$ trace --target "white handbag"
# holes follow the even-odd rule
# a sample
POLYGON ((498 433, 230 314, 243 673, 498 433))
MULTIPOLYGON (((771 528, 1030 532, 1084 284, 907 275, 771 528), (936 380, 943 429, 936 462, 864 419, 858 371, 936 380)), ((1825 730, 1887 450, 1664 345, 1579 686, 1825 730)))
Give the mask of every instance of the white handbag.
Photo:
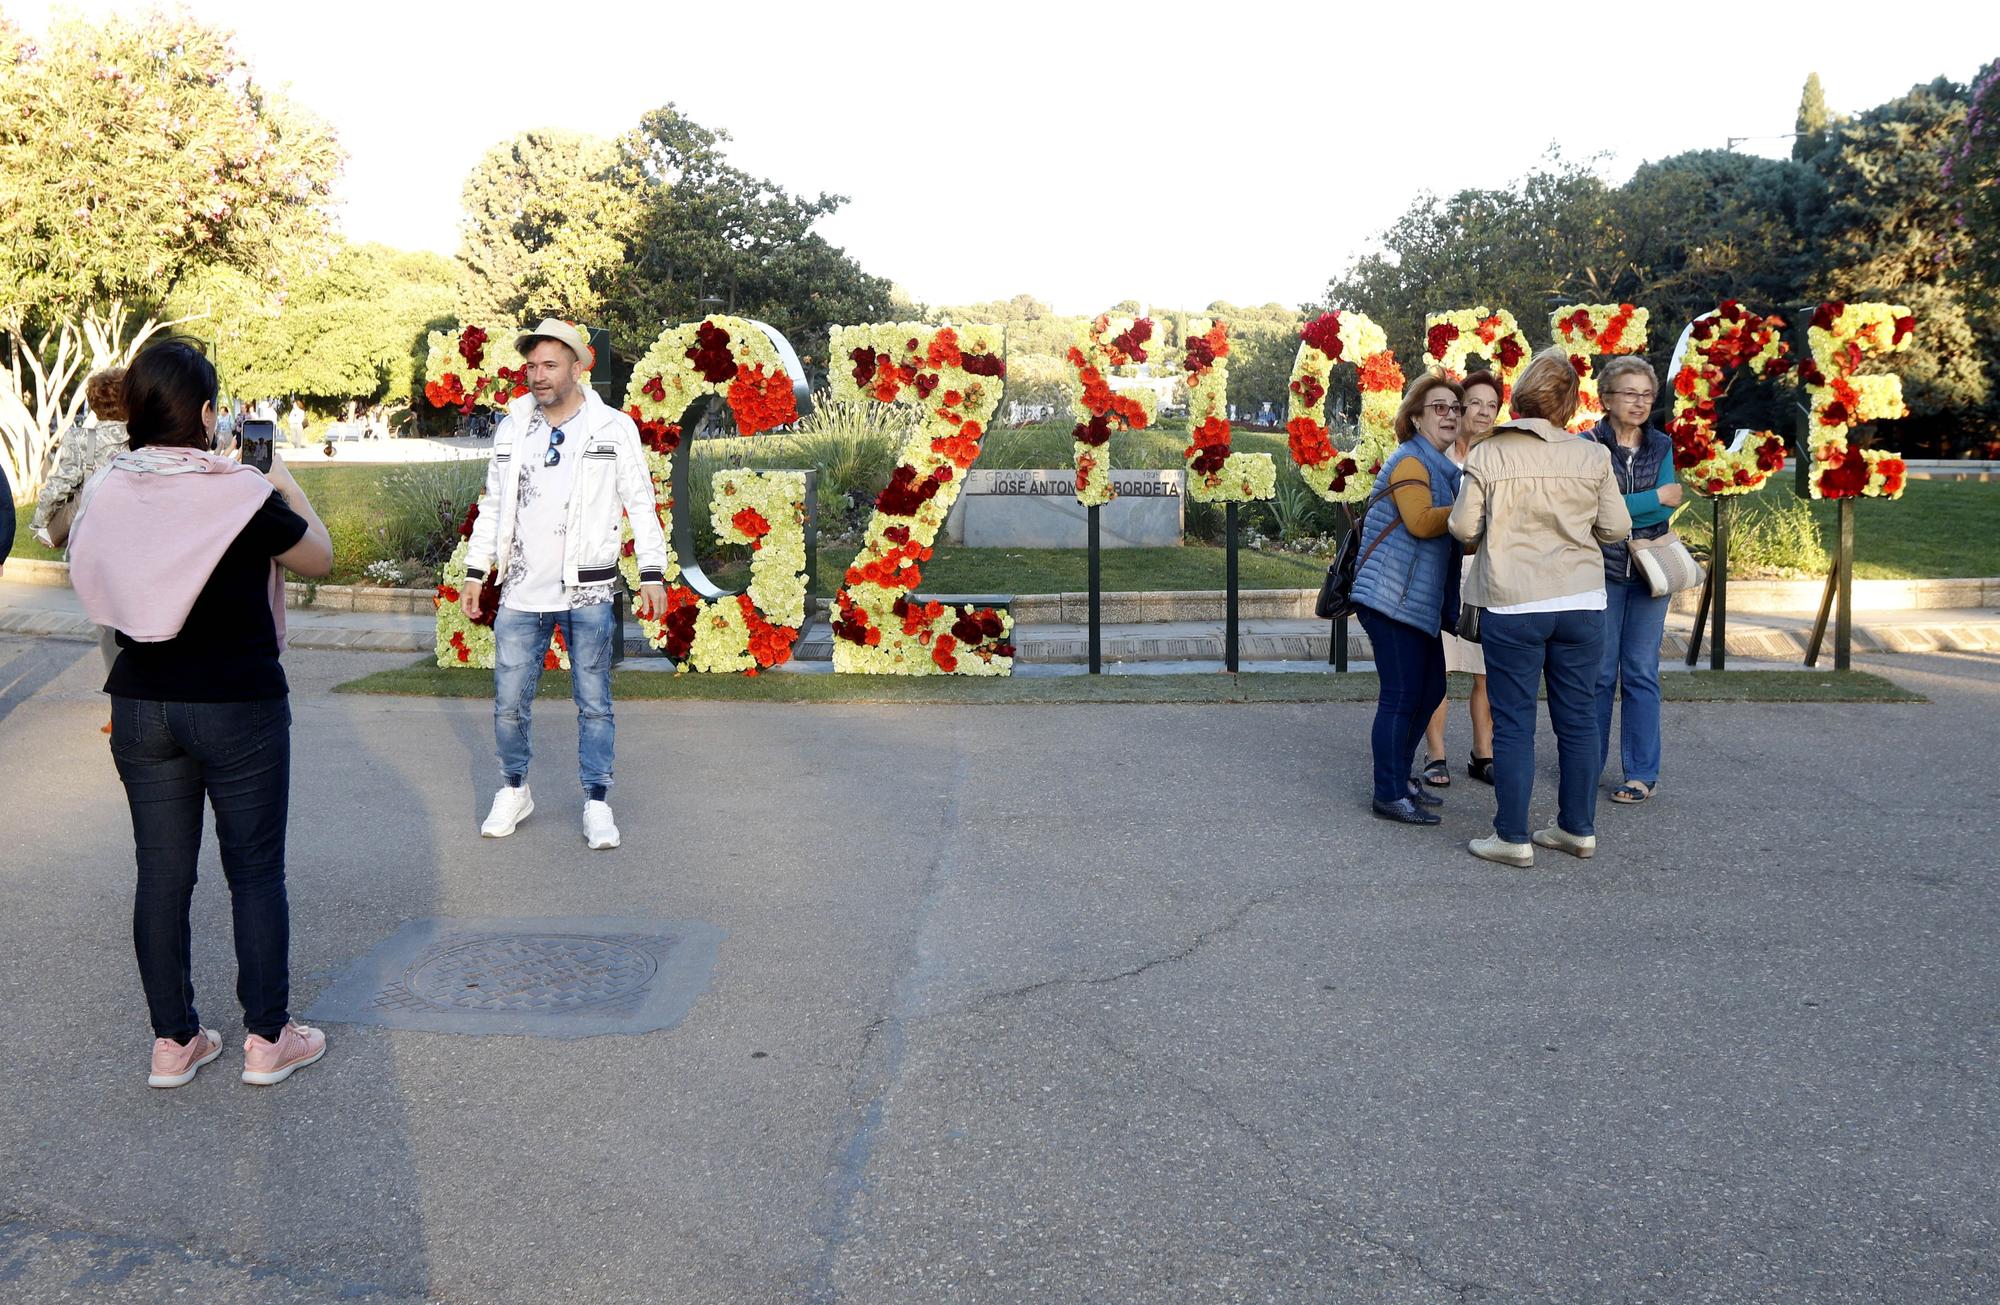
POLYGON ((1653 596, 1658 597, 1701 586, 1707 578, 1704 569, 1674 532, 1670 530, 1665 534, 1653 539, 1632 538, 1628 541, 1633 568, 1646 580, 1653 596))

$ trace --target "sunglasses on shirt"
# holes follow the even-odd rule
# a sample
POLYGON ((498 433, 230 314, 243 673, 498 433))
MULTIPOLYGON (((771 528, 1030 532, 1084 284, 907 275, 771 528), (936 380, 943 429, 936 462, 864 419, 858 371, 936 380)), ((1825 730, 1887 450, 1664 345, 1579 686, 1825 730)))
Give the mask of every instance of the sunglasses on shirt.
POLYGON ((545 458, 545 466, 554 467, 560 463, 562 455, 560 446, 564 443, 565 433, 561 427, 552 427, 548 447, 545 458))

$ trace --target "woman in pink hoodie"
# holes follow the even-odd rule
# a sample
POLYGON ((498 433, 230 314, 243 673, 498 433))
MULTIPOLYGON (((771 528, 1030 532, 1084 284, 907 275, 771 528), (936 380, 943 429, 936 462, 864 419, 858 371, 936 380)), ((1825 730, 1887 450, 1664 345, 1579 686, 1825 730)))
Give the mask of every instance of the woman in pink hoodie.
POLYGON ((86 485, 70 531, 71 579, 92 619, 115 630, 118 651, 104 688, 112 698, 112 754, 129 800, 138 858, 133 937, 155 1037, 148 1083, 156 1087, 180 1087, 221 1053, 220 1035, 201 1025, 192 997, 189 916, 206 801, 213 808, 223 867, 232 897, 239 989, 245 1017, 244 1082, 274 1084, 325 1054, 325 1035, 291 1020, 288 1008, 289 916, 284 877, 290 760, 288 687, 280 661, 284 624, 282 567, 312 578, 329 573, 333 556, 327 531, 294 479, 275 458, 269 476, 209 451, 215 423, 216 372, 197 347, 169 338, 151 345, 132 363, 123 385, 130 445, 86 485))

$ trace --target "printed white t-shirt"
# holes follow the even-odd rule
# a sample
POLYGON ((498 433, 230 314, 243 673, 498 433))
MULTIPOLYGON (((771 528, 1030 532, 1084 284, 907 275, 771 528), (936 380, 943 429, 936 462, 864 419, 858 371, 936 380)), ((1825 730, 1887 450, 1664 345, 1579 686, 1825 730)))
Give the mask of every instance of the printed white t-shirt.
POLYGON ((611 600, 610 583, 569 586, 563 584, 565 546, 570 500, 582 454, 584 421, 581 408, 564 423, 559 459, 552 467, 547 461, 552 431, 538 407, 531 415, 529 428, 514 446, 520 475, 512 546, 504 575, 501 606, 524 612, 562 611, 611 600))

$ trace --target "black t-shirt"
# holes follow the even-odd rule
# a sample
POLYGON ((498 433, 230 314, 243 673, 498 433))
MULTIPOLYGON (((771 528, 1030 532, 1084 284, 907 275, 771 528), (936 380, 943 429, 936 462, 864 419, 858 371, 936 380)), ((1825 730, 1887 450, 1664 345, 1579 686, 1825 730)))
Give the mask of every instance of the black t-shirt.
POLYGON ((178 636, 162 642, 136 642, 119 632, 115 639, 121 651, 103 688, 112 695, 160 701, 199 702, 241 702, 287 697, 289 688, 280 663, 275 623, 269 596, 271 559, 296 545, 309 527, 275 490, 227 548, 196 600, 178 636))

